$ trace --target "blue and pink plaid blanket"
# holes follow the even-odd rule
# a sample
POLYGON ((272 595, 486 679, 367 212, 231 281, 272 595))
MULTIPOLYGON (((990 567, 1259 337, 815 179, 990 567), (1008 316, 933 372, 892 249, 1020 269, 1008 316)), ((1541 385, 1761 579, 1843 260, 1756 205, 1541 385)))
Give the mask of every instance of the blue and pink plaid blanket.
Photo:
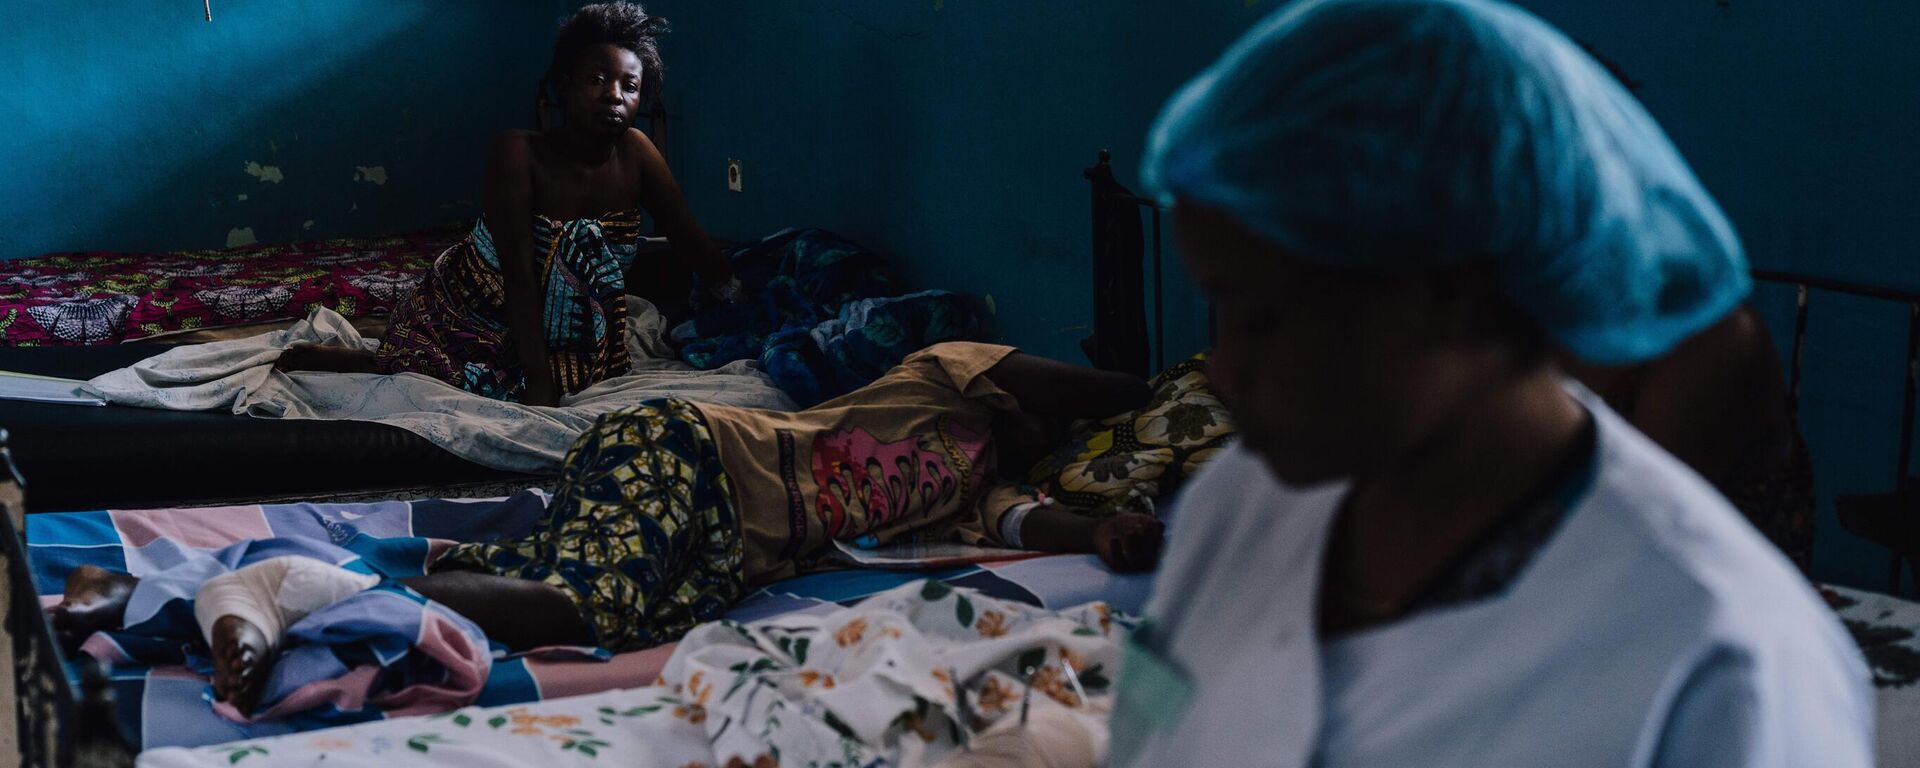
MULTIPOLYGON (((278 709, 294 713, 243 724, 215 713, 202 661, 173 644, 141 645, 154 626, 94 639, 94 649, 117 660, 113 684, 124 724, 143 747, 207 745, 446 709, 470 702, 483 706, 529 702, 647 685, 657 677, 674 646, 616 655, 592 649, 565 649, 515 656, 489 651, 476 642, 481 635, 463 619, 402 589, 382 587, 308 618, 304 631, 346 642, 315 643, 305 656, 285 658, 265 700, 289 702, 278 709)), ((394 578, 418 575, 440 552, 458 542, 517 535, 529 529, 546 504, 546 495, 530 490, 505 499, 272 505, 188 509, 84 512, 29 516, 26 534, 35 583, 44 603, 57 602, 68 572, 86 563, 144 578, 178 568, 183 561, 210 561, 227 568, 294 548, 326 553, 353 568, 394 578)), ((1100 599, 1123 611, 1138 611, 1150 587, 1145 577, 1114 576, 1090 556, 1058 556, 928 571, 839 571, 815 574, 768 585, 737 605, 727 618, 748 622, 852 602, 916 579, 932 577, 1001 597, 1057 609, 1100 599)), ((130 610, 130 620, 166 612, 130 610)))

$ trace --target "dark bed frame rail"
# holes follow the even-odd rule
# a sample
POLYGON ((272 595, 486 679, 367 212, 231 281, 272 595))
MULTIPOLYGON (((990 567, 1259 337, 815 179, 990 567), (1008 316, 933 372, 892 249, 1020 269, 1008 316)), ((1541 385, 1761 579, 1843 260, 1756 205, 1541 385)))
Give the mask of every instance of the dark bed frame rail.
POLYGON ((1789 391, 1796 421, 1800 409, 1806 335, 1813 291, 1905 304, 1908 315, 1900 437, 1892 491, 1874 494, 1840 494, 1836 499, 1836 511, 1844 528, 1889 550, 1888 593, 1901 595, 1903 560, 1916 583, 1920 586, 1920 482, 1913 476, 1911 466, 1917 396, 1920 392, 1920 291, 1905 290, 1784 271, 1753 270, 1756 281, 1788 286, 1795 290, 1795 315, 1789 365, 1789 391))
MULTIPOLYGON (((1873 494, 1843 494, 1837 497, 1836 508, 1844 528, 1890 551, 1888 592, 1901 595, 1901 568, 1904 561, 1916 585, 1920 585, 1920 478, 1913 477, 1911 467, 1917 397, 1920 393, 1920 292, 1773 270, 1753 270, 1756 281, 1791 286, 1797 293, 1789 369, 1791 405, 1796 422, 1800 409, 1805 344, 1811 294, 1818 291, 1906 304, 1909 316, 1900 442, 1892 492, 1873 494)), ((1165 368, 1163 208, 1156 200, 1131 193, 1114 177, 1110 150, 1099 150, 1096 163, 1082 173, 1091 184, 1093 253, 1104 253, 1113 221, 1128 205, 1145 208, 1150 235, 1146 257, 1152 280, 1152 345, 1155 371, 1165 368)), ((1208 333, 1209 344, 1217 336, 1217 319, 1209 306, 1208 333)))
MULTIPOLYGON (((5 431, 0 429, 0 567, 7 579, 0 600, 6 605, 4 627, 0 629, 0 656, 5 658, 8 690, 0 692, 10 696, 12 741, 8 752, 0 755, 0 763, 35 768, 67 768, 74 765, 73 741, 78 703, 75 689, 68 679, 64 657, 41 605, 25 552, 23 484, 4 445, 5 431)), ((117 724, 104 723, 96 725, 117 728, 117 724)))

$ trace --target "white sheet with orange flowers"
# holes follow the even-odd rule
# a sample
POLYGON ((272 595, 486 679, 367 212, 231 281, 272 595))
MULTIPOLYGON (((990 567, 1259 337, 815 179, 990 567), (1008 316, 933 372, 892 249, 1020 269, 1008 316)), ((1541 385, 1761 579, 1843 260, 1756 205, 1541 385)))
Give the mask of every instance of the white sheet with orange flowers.
POLYGON ((514 765, 718 767, 930 765, 961 750, 967 738, 1006 718, 1017 718, 1030 684, 1032 711, 1058 707, 1078 716, 1101 742, 1127 621, 1099 602, 1056 612, 924 580, 877 594, 848 609, 782 616, 750 625, 715 621, 687 635, 653 686, 507 707, 471 708, 429 718, 409 718, 204 748, 150 750, 139 758, 145 768, 321 765, 335 767, 434 763, 473 768, 514 765))

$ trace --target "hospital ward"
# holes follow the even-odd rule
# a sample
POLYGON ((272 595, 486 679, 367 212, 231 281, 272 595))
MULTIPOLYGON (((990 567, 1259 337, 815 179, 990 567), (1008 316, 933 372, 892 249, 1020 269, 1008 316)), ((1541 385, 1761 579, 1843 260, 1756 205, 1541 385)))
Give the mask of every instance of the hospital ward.
POLYGON ((1769 0, 472 0, 3 0, 0 43, 0 608, 0 768, 652 768, 1920 768, 1920 249, 1920 68, 1920 5, 1769 0))

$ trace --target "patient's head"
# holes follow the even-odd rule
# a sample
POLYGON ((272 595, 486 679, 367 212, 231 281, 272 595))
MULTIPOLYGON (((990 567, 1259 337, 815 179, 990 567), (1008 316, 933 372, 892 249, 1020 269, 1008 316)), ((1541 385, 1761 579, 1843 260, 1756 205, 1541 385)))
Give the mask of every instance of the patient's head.
POLYGON ((562 23, 546 78, 558 95, 567 123, 614 135, 627 129, 646 100, 657 94, 662 71, 657 41, 667 30, 666 19, 647 14, 641 6, 621 1, 586 5, 562 23))

